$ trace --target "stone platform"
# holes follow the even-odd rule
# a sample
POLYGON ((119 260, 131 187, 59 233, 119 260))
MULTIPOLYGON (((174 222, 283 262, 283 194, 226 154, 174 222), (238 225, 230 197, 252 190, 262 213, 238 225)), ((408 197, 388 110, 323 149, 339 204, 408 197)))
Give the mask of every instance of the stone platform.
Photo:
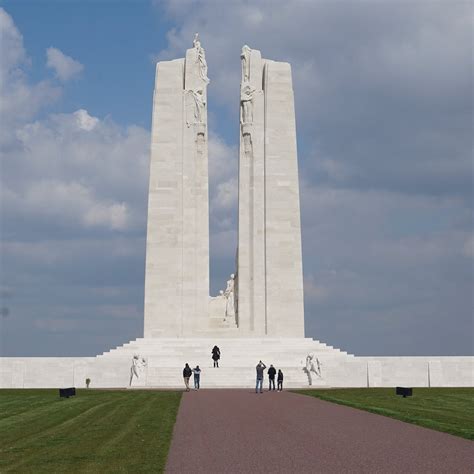
POLYGON ((316 340, 308 338, 272 338, 268 337, 252 338, 213 337, 209 338, 139 338, 95 357, 69 357, 0 358, 0 388, 52 388, 74 386, 83 388, 88 377, 91 381, 90 388, 151 388, 166 389, 183 388, 182 370, 186 361, 192 367, 199 364, 202 370, 201 379, 201 388, 252 388, 255 384, 255 367, 260 359, 269 367, 270 363, 284 372, 284 388, 309 388, 310 382, 306 368, 306 356, 314 353, 314 361, 319 360, 321 375, 310 372, 312 386, 321 388, 340 387, 392 387, 396 386, 437 387, 474 386, 474 357, 357 357, 316 340), (217 344, 222 352, 218 368, 214 368, 210 350, 217 344), (144 363, 129 385, 134 356, 144 363))
MULTIPOLYGON (((192 367, 199 365, 202 370, 202 385, 208 388, 237 387, 248 387, 254 384, 256 365, 261 359, 268 367, 272 364, 283 371, 285 378, 285 385, 289 387, 300 387, 308 384, 308 377, 305 370, 306 356, 312 352, 324 367, 343 366, 342 361, 352 361, 353 356, 318 341, 307 338, 220 338, 165 338, 155 339, 140 338, 98 356, 97 361, 115 362, 127 365, 135 355, 146 360, 146 367, 143 371, 143 376, 133 381, 132 386, 140 386, 166 388, 183 387, 182 370, 186 362, 192 367), (216 343, 221 350, 221 358, 218 369, 213 367, 211 351, 216 343)), ((312 373, 312 382, 320 386, 327 386, 327 380, 312 373)))

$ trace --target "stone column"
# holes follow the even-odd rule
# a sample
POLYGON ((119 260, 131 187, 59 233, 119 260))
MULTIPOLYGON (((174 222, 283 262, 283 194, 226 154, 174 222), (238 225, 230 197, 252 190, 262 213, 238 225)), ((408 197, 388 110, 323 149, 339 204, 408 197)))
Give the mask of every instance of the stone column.
POLYGON ((290 64, 261 59, 260 52, 244 47, 242 52, 241 123, 239 174, 239 206, 237 295, 238 319, 239 328, 242 335, 296 337, 304 337, 304 312, 299 193, 294 105, 290 64))
POLYGON ((204 51, 196 34, 193 48, 186 51, 186 59, 160 62, 157 66, 153 113, 146 257, 144 337, 176 337, 193 335, 208 326, 209 274, 208 159, 207 146, 207 67, 204 51))
POLYGON ((301 238, 299 189, 294 102, 290 64, 281 62, 266 60, 264 75, 265 109, 265 269, 266 291, 267 335, 273 336, 304 337, 304 307, 301 238))
POLYGON ((183 319, 182 309, 183 217, 183 184, 182 173, 184 105, 183 87, 184 67, 184 58, 171 61, 159 62, 156 67, 156 77, 153 104, 153 109, 147 227, 144 320, 144 337, 176 336, 182 333, 183 319))
POLYGON ((264 220, 264 97, 262 87, 263 63, 260 52, 244 46, 241 57, 242 63, 242 71, 240 117, 239 187, 238 242, 237 301, 237 320, 239 331, 242 335, 265 335, 265 327, 264 220))
POLYGON ((208 162, 207 101, 207 64, 205 64, 204 50, 198 41, 194 48, 188 49, 186 53, 184 85, 185 92, 185 109, 186 119, 183 125, 183 211, 184 221, 183 244, 183 313, 185 317, 185 323, 183 329, 183 335, 191 335, 208 327, 209 309, 209 219, 208 162))

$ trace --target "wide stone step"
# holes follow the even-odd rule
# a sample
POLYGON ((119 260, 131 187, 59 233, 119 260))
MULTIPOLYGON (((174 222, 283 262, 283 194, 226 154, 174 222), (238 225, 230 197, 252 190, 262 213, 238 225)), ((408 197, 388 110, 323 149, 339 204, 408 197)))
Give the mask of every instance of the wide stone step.
MULTIPOLYGON (((229 387, 248 387, 253 389, 255 386, 255 369, 247 367, 234 368, 230 371, 215 368, 202 368, 200 380, 201 388, 229 387)), ((184 384, 181 368, 153 368, 149 367, 145 376, 144 374, 141 379, 133 379, 132 388, 146 385, 147 387, 176 388, 182 388, 184 384)), ((301 386, 302 368, 286 367, 280 367, 284 374, 284 386, 288 388, 301 386)), ((313 376, 313 386, 327 386, 326 380, 313 376)), ((263 386, 268 388, 269 382, 267 374, 265 372, 263 386)), ((193 376, 190 377, 190 385, 193 386, 194 380, 193 376)))
POLYGON ((106 359, 120 357, 132 357, 136 354, 145 357, 161 358, 168 364, 169 359, 175 360, 192 359, 206 359, 210 357, 211 349, 217 342, 221 350, 222 359, 226 358, 230 360, 238 358, 247 361, 259 360, 265 357, 272 360, 276 358, 283 360, 291 358, 293 360, 305 358, 308 353, 314 353, 317 357, 324 356, 354 357, 353 355, 316 340, 308 338, 262 338, 228 338, 221 340, 202 338, 193 339, 189 338, 139 338, 97 356, 96 359, 106 359))
MULTIPOLYGON (((101 359, 127 358, 132 359, 135 354, 141 357, 157 359, 165 361, 179 361, 195 359, 204 360, 211 360, 211 355, 207 352, 188 350, 170 352, 150 351, 139 349, 134 350, 125 350, 103 355, 97 357, 101 359)), ((258 362, 258 360, 269 360, 274 359, 287 360, 305 360, 307 352, 296 353, 293 351, 289 352, 281 351, 271 351, 248 352, 244 355, 240 352, 227 351, 221 355, 221 361, 238 360, 242 362, 245 361, 258 362)), ((348 357, 347 354, 339 351, 317 350, 312 350, 316 357, 348 357)))

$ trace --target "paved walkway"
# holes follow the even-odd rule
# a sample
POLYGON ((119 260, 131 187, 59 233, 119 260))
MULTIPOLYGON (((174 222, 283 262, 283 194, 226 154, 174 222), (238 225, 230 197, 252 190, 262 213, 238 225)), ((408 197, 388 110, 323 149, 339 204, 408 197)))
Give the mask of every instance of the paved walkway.
POLYGON ((385 417, 319 400, 311 397, 285 392, 275 392, 260 394, 244 390, 203 390, 198 392, 184 393, 174 431, 166 472, 171 473, 336 473, 464 473, 473 472, 474 460, 474 445, 471 441, 420 427, 385 417))

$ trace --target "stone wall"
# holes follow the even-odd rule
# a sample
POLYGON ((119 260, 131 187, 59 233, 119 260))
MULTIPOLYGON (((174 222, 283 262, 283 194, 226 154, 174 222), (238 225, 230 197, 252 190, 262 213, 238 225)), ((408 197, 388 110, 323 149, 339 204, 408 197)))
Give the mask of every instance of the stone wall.
POLYGON ((187 361, 192 366, 199 364, 202 370, 202 388, 240 387, 249 389, 255 385, 255 366, 259 359, 284 371, 286 388, 304 388, 309 386, 309 378, 305 368, 305 359, 308 352, 312 351, 320 362, 321 376, 311 372, 312 387, 317 388, 344 387, 393 387, 398 386, 421 387, 474 387, 474 357, 354 357, 317 341, 302 339, 234 339, 218 342, 222 355, 219 369, 213 369, 210 352, 215 340, 177 339, 164 339, 157 347, 156 340, 140 339, 97 357, 69 358, 0 358, 0 388, 52 388, 73 386, 84 387, 86 378, 91 378, 91 388, 124 388, 130 385, 132 357, 137 354, 146 361, 146 366, 138 378, 133 378, 131 387, 182 388, 182 368, 187 361))

